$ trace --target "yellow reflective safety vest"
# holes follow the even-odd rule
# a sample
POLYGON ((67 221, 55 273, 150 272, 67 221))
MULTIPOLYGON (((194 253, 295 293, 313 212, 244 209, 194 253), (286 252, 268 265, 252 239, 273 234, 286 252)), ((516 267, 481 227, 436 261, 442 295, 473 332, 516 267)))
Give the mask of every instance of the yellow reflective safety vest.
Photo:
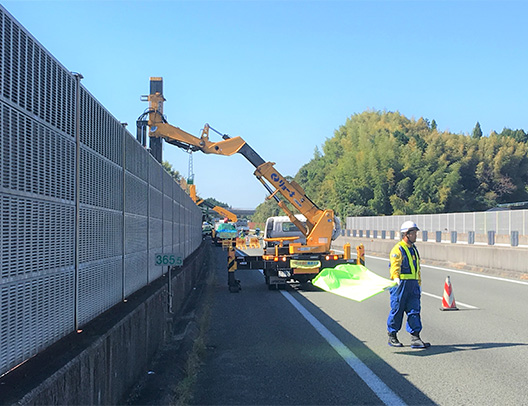
POLYGON ((402 240, 392 248, 390 255, 390 275, 392 279, 399 278, 402 280, 418 280, 421 284, 420 260, 418 251, 414 244, 410 247, 402 240))

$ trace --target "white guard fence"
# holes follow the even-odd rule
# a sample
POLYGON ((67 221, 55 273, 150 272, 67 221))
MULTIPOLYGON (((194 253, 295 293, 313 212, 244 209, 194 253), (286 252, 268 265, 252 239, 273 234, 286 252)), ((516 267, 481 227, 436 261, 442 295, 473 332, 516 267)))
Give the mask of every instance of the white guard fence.
POLYGON ((399 238, 399 230, 402 223, 408 220, 414 221, 419 227, 422 240, 427 241, 448 242, 455 243, 461 240, 469 244, 482 242, 492 246, 499 241, 513 246, 517 246, 526 240, 528 224, 528 210, 504 210, 498 211, 412 215, 352 217, 346 218, 346 230, 342 230, 344 235, 372 238, 399 238))
POLYGON ((201 245, 201 211, 164 170, 121 124, 80 84, 80 77, 66 69, 0 5, 0 190, 1 212, 0 235, 0 376, 61 338, 74 331, 166 272, 167 267, 155 266, 155 254, 170 253, 186 258, 201 245))

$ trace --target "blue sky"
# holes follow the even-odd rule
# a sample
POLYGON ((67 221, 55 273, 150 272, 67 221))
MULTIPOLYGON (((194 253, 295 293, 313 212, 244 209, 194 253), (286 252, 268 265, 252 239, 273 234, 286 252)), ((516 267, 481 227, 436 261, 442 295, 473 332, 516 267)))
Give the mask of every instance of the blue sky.
MULTIPOLYGON (((165 113, 170 123, 198 136, 205 123, 232 136, 240 136, 267 161, 272 161, 283 175, 294 175, 350 116, 368 109, 398 111, 408 117, 435 119, 441 131, 470 134, 478 120, 485 136, 493 130, 500 132, 504 127, 527 130, 528 60, 527 1, 140 1, 86 1, 2 0, 1 4, 45 47, 69 70, 82 73, 84 86, 120 121, 128 122, 131 133, 135 136, 135 121, 147 106, 139 97, 148 93, 150 76, 164 77, 165 113)), ((193 154, 195 181, 200 197, 211 197, 237 208, 254 208, 265 199, 267 192, 253 176, 253 166, 240 155, 229 157, 205 155, 198 152, 193 154)), ((188 154, 168 144, 164 146, 164 158, 184 175, 188 175, 188 154)), ((212 133, 212 141, 221 139, 212 133)))

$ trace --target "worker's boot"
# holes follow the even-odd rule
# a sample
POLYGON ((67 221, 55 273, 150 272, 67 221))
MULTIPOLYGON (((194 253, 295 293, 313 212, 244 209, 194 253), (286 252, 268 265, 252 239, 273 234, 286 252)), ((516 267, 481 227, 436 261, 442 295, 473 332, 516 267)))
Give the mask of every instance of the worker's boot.
POLYGON ((388 340, 388 344, 389 346, 398 347, 403 347, 403 344, 398 340, 396 332, 388 332, 388 336, 389 336, 388 340))
POLYGON ((414 333, 412 334, 411 335, 411 348, 415 348, 418 349, 423 348, 427 348, 431 346, 431 344, 423 341, 422 340, 419 335, 419 333, 414 333))

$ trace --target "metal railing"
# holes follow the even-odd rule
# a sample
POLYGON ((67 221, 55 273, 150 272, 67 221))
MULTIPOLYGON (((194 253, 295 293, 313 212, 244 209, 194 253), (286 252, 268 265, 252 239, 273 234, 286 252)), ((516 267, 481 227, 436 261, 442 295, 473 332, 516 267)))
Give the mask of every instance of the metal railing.
POLYGON ((373 238, 399 238, 399 230, 402 223, 408 220, 414 221, 420 228, 421 240, 429 241, 476 244, 481 243, 491 245, 498 243, 515 246, 528 244, 528 210, 505 210, 501 211, 432 214, 384 216, 348 217, 343 235, 358 236, 373 238))

